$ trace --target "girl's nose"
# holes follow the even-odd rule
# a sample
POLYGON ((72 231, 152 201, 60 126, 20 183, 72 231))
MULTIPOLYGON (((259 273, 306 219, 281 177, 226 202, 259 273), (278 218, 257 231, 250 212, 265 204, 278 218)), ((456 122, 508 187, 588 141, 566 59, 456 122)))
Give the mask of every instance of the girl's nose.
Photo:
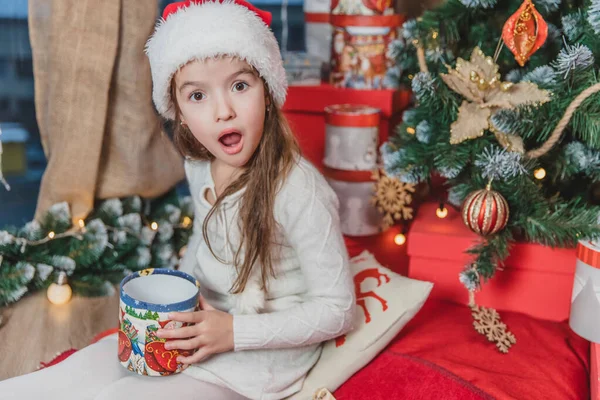
POLYGON ((215 119, 218 123, 218 121, 227 121, 231 119, 235 118, 236 115, 233 107, 229 99, 226 95, 216 97, 215 114, 215 119))

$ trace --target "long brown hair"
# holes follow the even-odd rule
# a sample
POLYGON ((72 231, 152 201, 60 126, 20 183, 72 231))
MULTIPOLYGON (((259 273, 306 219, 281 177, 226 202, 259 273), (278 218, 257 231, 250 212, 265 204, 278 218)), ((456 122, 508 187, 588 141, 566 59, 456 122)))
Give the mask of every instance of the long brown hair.
MULTIPOLYGON (((204 221, 202 229, 204 239, 214 257, 224 263, 213 251, 207 232, 208 221, 221 204, 225 197, 245 187, 246 189, 241 198, 240 212, 241 224, 240 230, 241 236, 240 246, 237 250, 234 259, 234 266, 239 274, 230 291, 234 293, 240 293, 244 290, 256 262, 260 261, 262 288, 266 290, 269 275, 275 276, 272 257, 272 247, 277 226, 274 216, 275 198, 280 187, 301 154, 300 148, 283 113, 276 106, 264 80, 266 103, 271 105, 266 111, 263 136, 257 148, 238 178, 233 182, 219 195, 204 221), (243 262, 240 266, 240 256, 242 248, 246 248, 243 262)), ((173 78, 170 91, 176 115, 173 137, 175 146, 184 157, 195 160, 213 160, 214 156, 195 138, 190 130, 181 124, 181 113, 177 103, 175 82, 173 78)))

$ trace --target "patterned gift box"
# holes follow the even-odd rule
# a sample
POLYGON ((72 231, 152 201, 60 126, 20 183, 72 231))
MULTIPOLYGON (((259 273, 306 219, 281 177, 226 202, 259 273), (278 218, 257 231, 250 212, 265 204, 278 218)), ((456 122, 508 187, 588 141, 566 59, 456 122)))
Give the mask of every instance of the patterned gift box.
POLYGON ((403 19, 401 15, 393 14, 381 16, 331 15, 330 21, 333 27, 332 40, 330 83, 337 87, 360 89, 378 89, 393 88, 396 84, 395 80, 386 78, 388 72, 395 64, 388 50, 390 43, 397 38, 397 30, 403 19))

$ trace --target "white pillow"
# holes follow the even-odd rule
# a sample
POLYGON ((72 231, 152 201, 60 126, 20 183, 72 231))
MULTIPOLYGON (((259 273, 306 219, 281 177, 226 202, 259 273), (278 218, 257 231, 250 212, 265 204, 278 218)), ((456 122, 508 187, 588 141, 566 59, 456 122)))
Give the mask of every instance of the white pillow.
POLYGON ((372 360, 399 332, 414 316, 421 308, 428 297, 434 283, 406 278, 379 264, 372 254, 365 250, 361 254, 351 259, 351 268, 354 278, 357 300, 357 310, 354 330, 347 335, 326 342, 319 360, 306 377, 302 390, 287 398, 295 400, 310 400, 321 387, 333 392, 355 373, 372 360))

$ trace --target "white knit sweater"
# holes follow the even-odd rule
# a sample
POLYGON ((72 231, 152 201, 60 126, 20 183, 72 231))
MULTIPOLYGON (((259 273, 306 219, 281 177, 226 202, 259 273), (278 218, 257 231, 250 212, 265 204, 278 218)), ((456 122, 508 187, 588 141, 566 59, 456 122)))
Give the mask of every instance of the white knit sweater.
POLYGON ((195 206, 194 231, 179 269, 195 276, 201 284, 201 292, 208 302, 216 308, 234 314, 234 339, 235 351, 216 355, 187 369, 185 373, 200 379, 226 386, 251 399, 282 399, 301 389, 304 377, 320 356, 322 342, 348 332, 352 326, 355 307, 354 289, 349 267, 349 259, 340 229, 338 210, 339 202, 336 195, 319 172, 302 158, 294 167, 277 195, 275 202, 275 218, 280 226, 275 242, 273 256, 276 277, 269 282, 267 294, 260 290, 258 273, 254 273, 244 292, 238 296, 229 293, 236 276, 232 261, 239 244, 240 232, 238 225, 239 200, 245 189, 226 198, 219 209, 209 220, 208 233, 213 251, 228 264, 223 264, 212 255, 202 237, 202 223, 211 207, 205 197, 206 190, 215 191, 209 162, 186 162, 186 172, 195 206))

